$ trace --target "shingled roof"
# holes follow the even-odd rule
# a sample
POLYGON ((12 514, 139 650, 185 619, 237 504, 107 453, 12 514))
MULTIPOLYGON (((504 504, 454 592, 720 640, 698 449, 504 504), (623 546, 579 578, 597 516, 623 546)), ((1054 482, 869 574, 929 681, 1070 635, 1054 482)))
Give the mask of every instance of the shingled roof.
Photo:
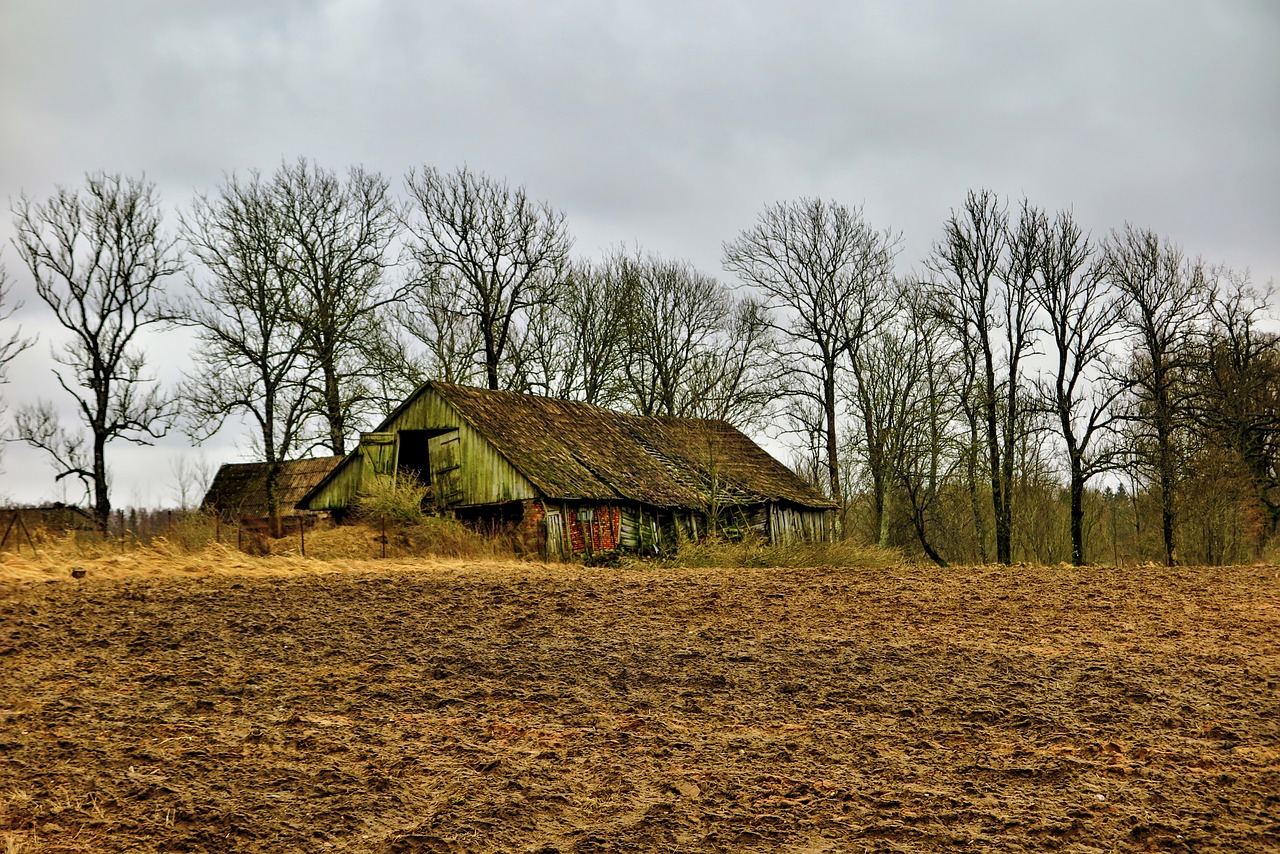
MULTIPOLYGON (((749 504, 781 500, 804 506, 826 508, 835 505, 738 430, 724 421, 629 415, 585 403, 429 381, 417 394, 431 389, 450 404, 547 497, 609 501, 624 499, 656 506, 703 507, 713 498, 723 504, 749 504)), ((394 429, 395 413, 379 429, 394 429)))
MULTIPOLYGON (((201 504, 226 514, 266 516, 267 511, 265 483, 267 464, 262 462, 224 464, 217 472, 201 504)), ((341 456, 326 457, 284 461, 282 469, 278 499, 281 512, 287 514, 294 512, 296 503, 331 472, 345 458, 341 456)))

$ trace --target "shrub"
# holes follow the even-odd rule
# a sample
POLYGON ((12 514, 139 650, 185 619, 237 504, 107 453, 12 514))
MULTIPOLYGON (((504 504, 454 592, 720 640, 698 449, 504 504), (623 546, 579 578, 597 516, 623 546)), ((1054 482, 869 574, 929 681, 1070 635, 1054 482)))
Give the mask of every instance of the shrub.
POLYGON ((412 475, 402 473, 396 478, 384 475, 375 476, 372 481, 363 486, 356 502, 356 515, 369 524, 380 524, 384 522, 405 525, 417 524, 424 518, 422 504, 431 490, 412 475))

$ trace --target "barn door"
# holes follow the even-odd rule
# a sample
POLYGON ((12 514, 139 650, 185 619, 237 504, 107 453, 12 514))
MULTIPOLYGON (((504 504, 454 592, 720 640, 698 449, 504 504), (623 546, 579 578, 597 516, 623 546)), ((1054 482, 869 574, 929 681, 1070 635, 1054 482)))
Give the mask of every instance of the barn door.
POLYGON ((457 429, 431 437, 428 441, 429 468, 431 469, 431 486, 438 506, 443 509, 460 503, 464 497, 460 470, 459 435, 457 429))
POLYGON ((545 516, 546 530, 546 556, 548 560, 558 560, 564 558, 564 546, 565 540, 564 531, 563 516, 559 509, 548 509, 545 516))

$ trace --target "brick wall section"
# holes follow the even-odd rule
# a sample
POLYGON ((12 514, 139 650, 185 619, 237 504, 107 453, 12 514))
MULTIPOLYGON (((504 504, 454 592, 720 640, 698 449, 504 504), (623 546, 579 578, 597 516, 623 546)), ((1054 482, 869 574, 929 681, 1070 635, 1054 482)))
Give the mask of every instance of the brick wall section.
POLYGON ((590 521, 579 520, 577 508, 568 508, 568 528, 572 550, 576 553, 585 553, 587 549, 587 538, 591 537, 592 551, 612 550, 618 547, 620 538, 621 520, 621 508, 610 505, 597 505, 592 508, 594 518, 590 521))
POLYGON ((524 501, 523 506, 523 514, 522 519, 516 531, 516 539, 517 547, 522 554, 531 555, 542 555, 546 548, 545 511, 541 501, 524 501))
MULTIPOLYGON (((576 554, 586 554, 588 536, 592 538, 592 552, 618 549, 620 541, 622 513, 620 507, 612 505, 598 505, 592 507, 594 518, 590 521, 581 520, 575 507, 566 508, 566 527, 571 550, 576 554)), ((523 505, 523 517, 517 529, 517 541, 522 551, 527 554, 542 553, 546 547, 545 510, 542 501, 525 501, 523 505)))

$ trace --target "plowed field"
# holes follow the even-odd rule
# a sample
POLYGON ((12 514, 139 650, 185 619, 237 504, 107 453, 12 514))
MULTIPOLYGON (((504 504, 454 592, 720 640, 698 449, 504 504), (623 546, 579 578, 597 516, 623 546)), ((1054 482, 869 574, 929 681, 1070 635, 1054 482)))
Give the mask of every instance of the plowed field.
POLYGON ((529 851, 1280 851, 1280 572, 1275 568, 996 569, 618 570, 522 565, 463 565, 417 569, 368 565, 342 573, 110 576, 92 567, 81 580, 0 580, 0 851, 334 851, 379 852, 529 851))

